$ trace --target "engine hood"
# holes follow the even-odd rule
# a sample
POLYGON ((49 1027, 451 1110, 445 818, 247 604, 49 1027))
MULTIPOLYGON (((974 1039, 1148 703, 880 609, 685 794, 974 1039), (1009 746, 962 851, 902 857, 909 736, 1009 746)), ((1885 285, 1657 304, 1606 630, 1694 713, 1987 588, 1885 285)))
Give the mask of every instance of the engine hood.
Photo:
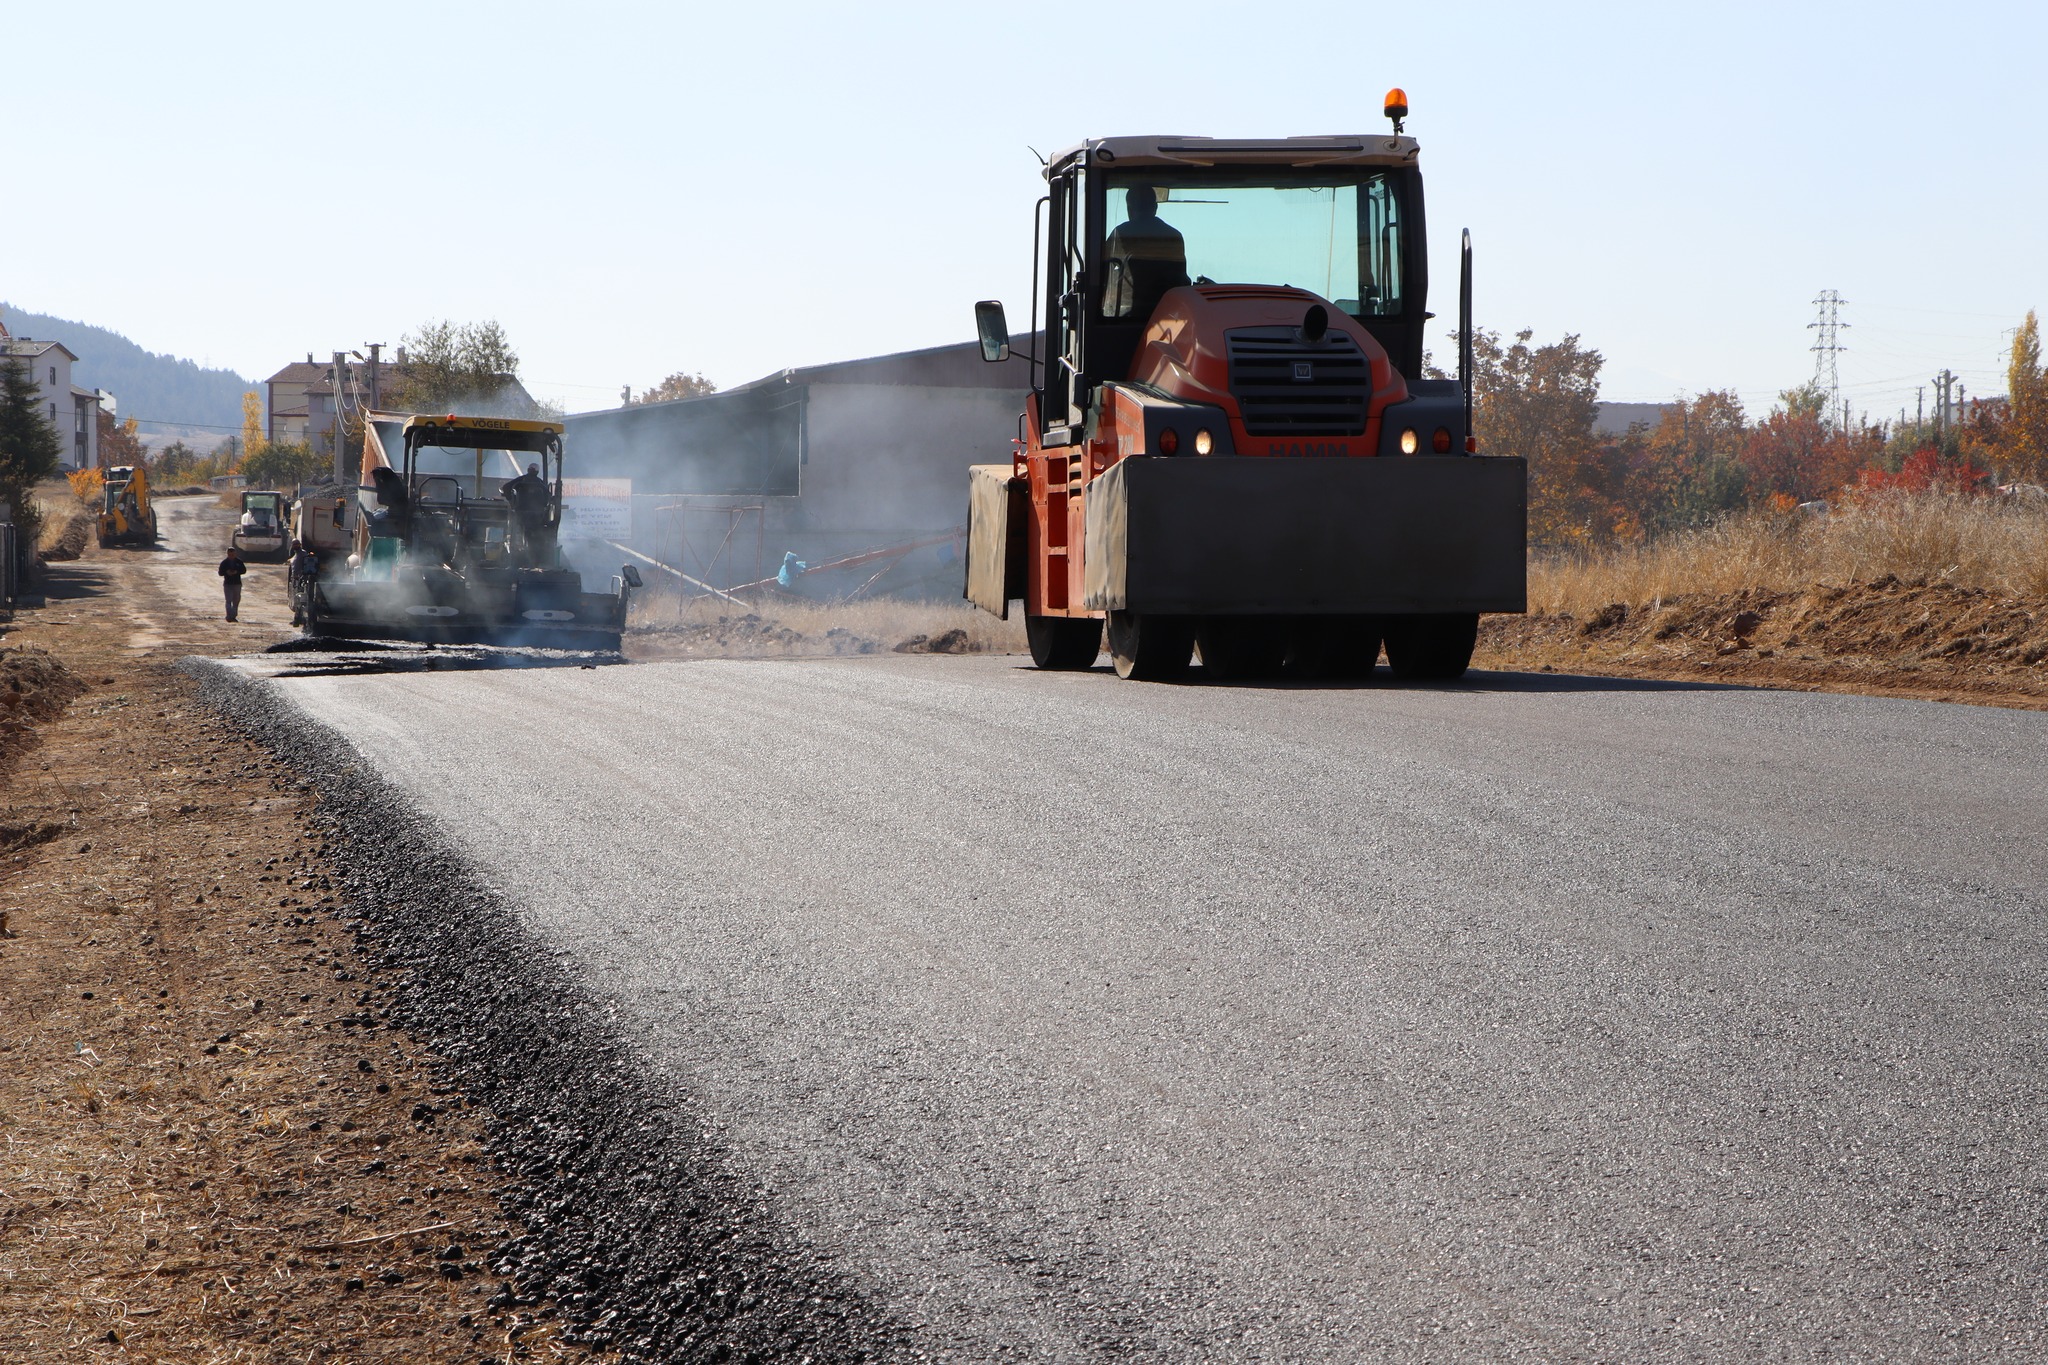
POLYGON ((1360 439, 1371 449, 1372 425, 1385 405, 1407 399, 1406 384, 1377 340, 1334 304, 1309 291, 1288 287, 1220 284, 1181 286, 1166 292, 1151 319, 1132 367, 1131 380, 1187 401, 1217 404, 1230 414, 1241 451, 1265 453, 1272 444, 1316 438, 1360 439), (1325 310, 1328 330, 1312 341, 1303 331, 1304 319, 1316 305, 1325 310))

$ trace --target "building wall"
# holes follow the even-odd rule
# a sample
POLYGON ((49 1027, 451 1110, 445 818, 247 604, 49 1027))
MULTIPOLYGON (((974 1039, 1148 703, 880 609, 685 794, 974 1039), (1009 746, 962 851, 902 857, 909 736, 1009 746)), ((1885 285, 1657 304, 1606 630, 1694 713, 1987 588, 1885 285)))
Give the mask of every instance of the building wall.
POLYGON ((65 469, 87 468, 97 460, 96 396, 73 394, 72 362, 68 353, 54 344, 40 350, 40 354, 28 354, 38 343, 17 338, 8 343, 11 352, 26 362, 36 388, 39 407, 58 435, 65 469), (84 422, 82 443, 78 438, 80 418, 84 422))
POLYGON ((70 432, 61 433, 67 445, 67 458, 74 460, 76 468, 93 468, 99 464, 98 418, 99 400, 98 392, 82 390, 73 385, 74 426, 70 432))
POLYGON ((1007 390, 893 385, 812 384, 806 409, 804 461, 800 470, 800 495, 791 510, 790 529, 823 540, 865 539, 871 543, 911 539, 964 524, 969 466, 979 463, 1008 463, 1024 394, 1007 390))
MULTIPOLYGON (((1005 389, 815 382, 807 386, 798 496, 681 496, 651 492, 645 477, 635 480, 632 547, 665 563, 676 564, 722 588, 774 573, 786 551, 812 565, 963 528, 970 465, 1008 462, 1024 393, 1005 389)), ((911 589, 937 582, 941 595, 953 595, 951 545, 914 551, 877 586, 911 589)), ((852 590, 872 568, 800 581, 801 589, 827 596, 852 590)))
POLYGON ((305 391, 307 386, 305 381, 273 381, 268 384, 267 419, 267 436, 273 443, 294 444, 306 439, 306 420, 302 417, 286 417, 278 415, 288 411, 304 409, 306 402, 305 391))

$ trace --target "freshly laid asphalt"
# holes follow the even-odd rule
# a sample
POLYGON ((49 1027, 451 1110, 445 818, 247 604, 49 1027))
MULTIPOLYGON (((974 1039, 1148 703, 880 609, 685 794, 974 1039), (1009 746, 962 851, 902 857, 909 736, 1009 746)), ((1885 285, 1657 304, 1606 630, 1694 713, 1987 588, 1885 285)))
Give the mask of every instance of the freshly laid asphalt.
POLYGON ((2044 971, 2048 949, 2048 715, 1927 703, 1502 674, 1443 689, 1156 686, 1033 671, 1012 658, 884 658, 276 678, 268 684, 338 731, 435 821, 693 1105, 792 1239, 829 1260, 932 1355, 955 1360, 2036 1360, 2048 1355, 2048 1137, 2043 1136, 2044 971))

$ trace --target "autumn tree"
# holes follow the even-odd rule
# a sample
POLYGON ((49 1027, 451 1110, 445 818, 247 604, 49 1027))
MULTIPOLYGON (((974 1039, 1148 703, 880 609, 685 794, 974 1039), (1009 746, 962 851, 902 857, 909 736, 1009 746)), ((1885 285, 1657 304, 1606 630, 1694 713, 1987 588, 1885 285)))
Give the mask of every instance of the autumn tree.
POLYGON ((2029 482, 2048 482, 2048 371, 2044 371, 2037 315, 2031 309, 2014 338, 2008 370, 2007 430, 2003 453, 2005 464, 2012 477, 2029 482))
POLYGON ((1697 525, 1742 505, 1745 494, 1745 473, 1740 457, 1747 430, 1746 413, 1733 391, 1715 390, 1665 405, 1659 423, 1647 432, 1641 459, 1632 472, 1628 502, 1650 533, 1697 525))
POLYGON ((264 405, 260 394, 253 389, 244 392, 241 402, 243 418, 240 435, 245 458, 259 453, 268 443, 264 420, 264 405))
POLYGON ((266 442, 258 449, 242 458, 237 471, 244 476, 251 488, 290 489, 301 483, 315 480, 330 470, 332 464, 325 454, 315 451, 309 442, 289 443, 266 442))
POLYGON ((147 447, 139 436, 139 423, 134 419, 119 420, 104 408, 98 408, 96 414, 100 465, 106 468, 143 465, 148 457, 147 447))
POLYGON ((705 396, 717 392, 718 386, 701 374, 678 371, 670 375, 652 388, 645 391, 632 399, 633 404, 646 404, 705 396))
POLYGON ((154 456, 150 463, 153 481, 166 484, 181 478, 198 463, 199 455, 180 438, 173 441, 154 456))
POLYGON ((1583 347, 1574 333, 1546 346, 1532 345, 1532 330, 1524 329, 1505 347, 1497 333, 1478 329, 1473 336, 1475 408, 1474 425, 1484 451, 1525 457, 1529 464, 1529 522, 1531 538, 1540 544, 1569 545, 1604 539, 1612 534, 1612 501, 1593 428, 1597 414, 1601 353, 1583 347))
MULTIPOLYGON (((519 360, 500 324, 488 321, 458 325, 448 321, 428 322, 405 337, 406 359, 394 396, 401 408, 416 412, 455 410, 464 406, 502 405, 509 383, 517 379, 519 360)), ((521 416, 531 405, 520 401, 521 416)))

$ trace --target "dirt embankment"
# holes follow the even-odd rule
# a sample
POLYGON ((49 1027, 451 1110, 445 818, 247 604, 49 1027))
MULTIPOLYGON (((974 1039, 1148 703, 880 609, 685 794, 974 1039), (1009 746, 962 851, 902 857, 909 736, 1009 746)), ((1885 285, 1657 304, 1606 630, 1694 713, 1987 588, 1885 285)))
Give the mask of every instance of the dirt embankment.
POLYGON ((485 1155, 486 1119, 442 1080, 435 1058, 390 1024, 385 987, 357 955, 325 836, 311 821, 317 793, 202 704, 170 665, 180 654, 261 647, 268 628, 200 615, 155 575, 170 553, 86 548, 82 562, 53 566, 48 610, 21 614, 0 645, 0 1180, 0 1361, 145 1360, 154 1362, 554 1360, 574 1353, 547 1303, 511 1302, 491 1263, 518 1233, 497 1200, 506 1180, 485 1155))
POLYGON ((635 604, 635 622, 628 630, 624 652, 636 660, 700 658, 823 657, 887 653, 938 653, 1021 652, 1025 646, 1020 616, 1006 622, 960 603, 883 599, 834 604, 795 599, 766 601, 755 609, 701 599, 680 607, 672 598, 649 597, 635 604))
POLYGON ((1938 582, 1905 582, 1886 574, 1860 584, 1789 591, 1752 588, 1729 593, 1681 595, 1640 604, 1614 603, 1584 614, 1561 612, 1484 619, 1476 663, 1479 667, 1589 672, 1656 678, 1713 678, 1739 684, 1939 699, 2048 710, 2048 600, 1938 582))

